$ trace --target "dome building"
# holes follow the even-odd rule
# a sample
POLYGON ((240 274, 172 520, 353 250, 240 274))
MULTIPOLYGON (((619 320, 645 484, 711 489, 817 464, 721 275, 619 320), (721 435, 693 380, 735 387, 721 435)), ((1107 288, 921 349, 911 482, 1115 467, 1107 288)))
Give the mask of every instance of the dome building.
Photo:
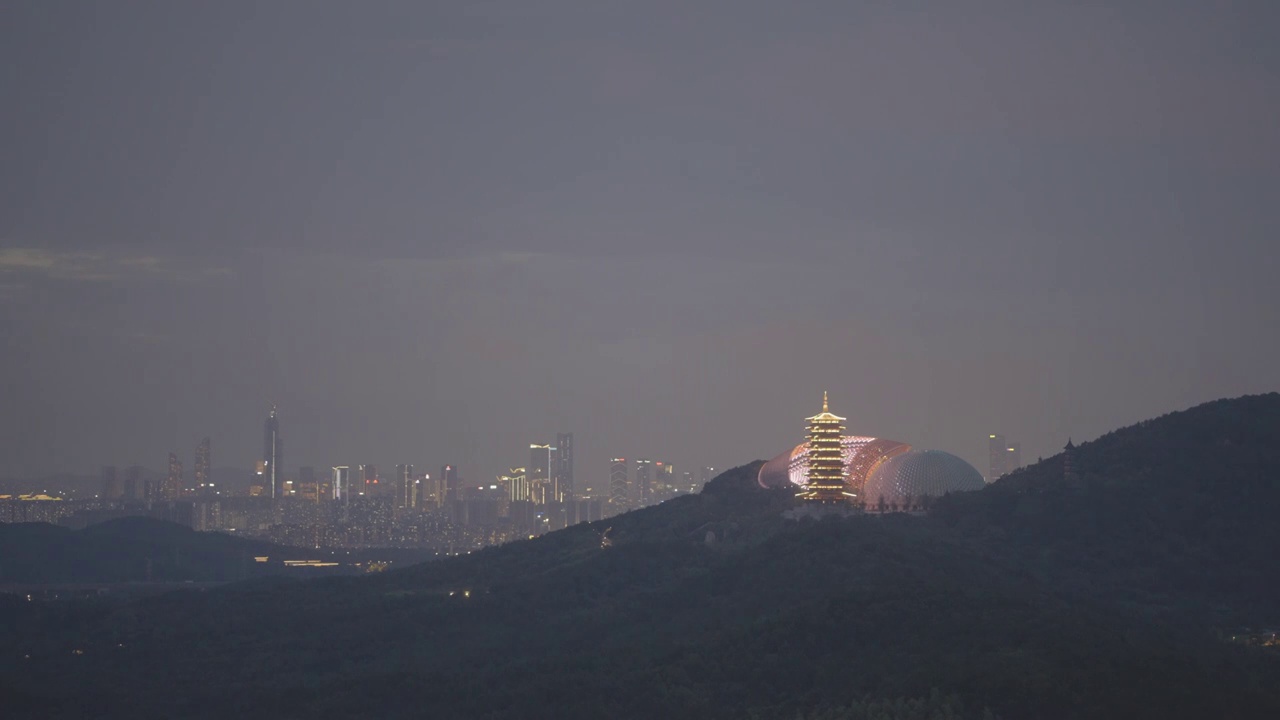
POLYGON ((822 413, 808 419, 808 440, 764 463, 757 474, 757 484, 766 489, 791 489, 803 500, 859 507, 878 511, 916 509, 928 504, 928 500, 948 493, 981 489, 985 484, 983 477, 973 466, 955 455, 936 450, 918 451, 899 441, 860 435, 844 435, 843 419, 829 412, 825 392, 822 413))
MULTIPOLYGON (((847 490, 855 495, 854 502, 861 502, 863 486, 870 475, 882 462, 912 450, 910 445, 894 440, 862 436, 845 435, 840 438, 845 481, 847 490)), ((764 463, 758 474, 758 484, 767 489, 794 487, 801 492, 807 487, 808 443, 802 443, 764 463)))
POLYGON ((907 452, 883 462, 870 474, 864 486, 862 497, 866 509, 880 512, 917 509, 928 504, 927 498, 936 498, 948 493, 980 490, 986 485, 980 472, 966 461, 952 454, 935 450, 907 452))

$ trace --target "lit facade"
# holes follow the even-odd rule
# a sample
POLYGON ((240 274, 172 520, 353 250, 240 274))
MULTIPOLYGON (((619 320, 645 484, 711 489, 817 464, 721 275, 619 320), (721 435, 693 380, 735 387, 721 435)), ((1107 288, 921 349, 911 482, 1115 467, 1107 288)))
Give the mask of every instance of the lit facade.
MULTIPOLYGON (((911 446, 895 440, 855 435, 843 435, 841 439, 842 457, 845 467, 845 479, 848 490, 860 498, 865 481, 878 465, 886 460, 912 450, 911 446)), ((758 475, 759 484, 766 488, 805 487, 807 483, 806 470, 808 466, 808 443, 802 443, 768 461, 761 469, 758 475)))
POLYGON ((822 412, 808 419, 808 447, 805 490, 800 495, 806 502, 827 503, 845 503, 853 494, 848 492, 845 486, 845 473, 841 441, 844 419, 829 412, 827 395, 824 391, 822 412))
POLYGON ((648 459, 637 459, 635 473, 635 483, 638 495, 639 507, 646 507, 652 503, 653 493, 652 461, 648 459))
POLYGON ((443 493, 443 501, 448 502, 461 499, 461 492, 459 476, 457 467, 452 465, 444 465, 441 468, 439 479, 439 486, 443 493))
POLYGON ((175 453, 169 453, 168 472, 161 489, 158 499, 165 500, 176 500, 180 496, 182 488, 183 466, 181 461, 175 453))
POLYGON ((211 475, 211 449, 210 438, 205 437, 196 449, 194 461, 194 484, 197 492, 202 495, 214 495, 216 490, 211 475))
POLYGON ((335 466, 331 468, 332 473, 331 477, 332 497, 333 500, 347 501, 349 497, 351 481, 351 470, 349 466, 335 466))
POLYGON ((1004 436, 999 434, 989 434, 989 467, 985 482, 993 482, 1003 476, 1007 471, 1006 465, 1007 461, 1007 447, 1004 436))
POLYGON ((610 466, 609 502, 615 512, 624 511, 630 507, 629 494, 628 467, 626 458, 612 458, 610 466))
POLYGON ((530 444, 530 462, 527 469, 531 500, 536 504, 541 505, 560 501, 559 489, 556 485, 556 479, 552 473, 556 448, 548 444, 530 444))
POLYGON ((556 449, 554 475, 558 491, 562 499, 569 500, 576 498, 578 494, 574 478, 574 438, 572 433, 558 433, 556 440, 556 449))
POLYGON ((284 482, 282 462, 282 445, 277 408, 273 405, 264 426, 263 483, 270 497, 279 497, 283 495, 284 489, 284 482))
POLYGON ((527 468, 510 468, 507 474, 498 478, 501 485, 505 487, 508 500, 512 502, 528 502, 530 498, 530 489, 527 468))

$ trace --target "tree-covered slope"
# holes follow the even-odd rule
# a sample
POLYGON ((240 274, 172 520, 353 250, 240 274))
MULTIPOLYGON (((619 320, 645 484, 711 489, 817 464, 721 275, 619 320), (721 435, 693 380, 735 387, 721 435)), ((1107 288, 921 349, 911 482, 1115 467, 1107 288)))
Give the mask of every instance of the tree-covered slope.
POLYGON ((1276 395, 1211 404, 1113 433, 1078 448, 1079 481, 1068 482, 1056 457, 974 494, 945 498, 930 517, 891 515, 796 521, 782 518, 793 497, 754 486, 755 464, 728 471, 696 496, 510 545, 371 577, 233 585, 205 592, 175 593, 121 605, 8 603, 0 689, 18 699, 19 716, 569 718, 740 717, 879 718, 1275 717, 1280 714, 1280 659, 1269 650, 1232 644, 1222 637, 1223 621, 1267 617, 1269 582, 1248 576, 1251 559, 1277 550, 1271 528, 1247 524, 1257 509, 1271 507, 1277 443, 1276 395), (1190 437, 1230 443, 1241 457, 1225 466, 1210 461, 1210 449, 1186 450, 1190 437), (1259 547, 1234 559, 1228 551, 1246 541, 1259 547), (1237 522, 1227 542, 1211 529, 1237 522), (1177 462, 1157 456, 1171 445, 1179 446, 1177 462), (1217 469, 1210 482, 1182 477, 1217 469), (1198 498, 1196 518, 1183 504, 1198 498))

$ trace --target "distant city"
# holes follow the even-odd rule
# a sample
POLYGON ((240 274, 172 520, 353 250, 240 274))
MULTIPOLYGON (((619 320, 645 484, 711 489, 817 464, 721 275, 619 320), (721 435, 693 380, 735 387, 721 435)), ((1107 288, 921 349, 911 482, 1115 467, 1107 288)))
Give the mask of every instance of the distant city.
POLYGON ((604 467, 575 478, 574 433, 557 433, 554 442, 531 442, 527 463, 489 480, 469 479, 458 465, 445 463, 435 473, 409 463, 398 464, 387 474, 374 464, 352 464, 321 468, 301 465, 294 474, 286 470, 281 419, 274 405, 263 423, 263 450, 243 484, 219 486, 214 480, 212 442, 207 436, 196 447, 190 481, 179 453, 170 451, 166 470, 158 477, 141 466, 103 466, 97 491, 83 496, 54 492, 0 495, 0 522, 47 522, 77 528, 119 517, 148 516, 180 523, 199 531, 219 531, 299 547, 354 549, 380 547, 417 548, 454 554, 534 536, 582 522, 590 522, 699 491, 717 472, 710 466, 681 471, 669 460, 612 458, 606 476, 604 467))

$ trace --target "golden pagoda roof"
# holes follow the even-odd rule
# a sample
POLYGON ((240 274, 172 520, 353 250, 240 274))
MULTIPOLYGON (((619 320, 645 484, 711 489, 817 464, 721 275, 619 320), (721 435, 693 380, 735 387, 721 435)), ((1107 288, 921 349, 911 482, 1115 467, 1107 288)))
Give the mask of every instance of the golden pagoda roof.
POLYGON ((808 421, 835 421, 840 422, 846 420, 846 418, 837 416, 829 412, 828 403, 828 393, 824 391, 822 412, 817 415, 807 418, 808 421))

